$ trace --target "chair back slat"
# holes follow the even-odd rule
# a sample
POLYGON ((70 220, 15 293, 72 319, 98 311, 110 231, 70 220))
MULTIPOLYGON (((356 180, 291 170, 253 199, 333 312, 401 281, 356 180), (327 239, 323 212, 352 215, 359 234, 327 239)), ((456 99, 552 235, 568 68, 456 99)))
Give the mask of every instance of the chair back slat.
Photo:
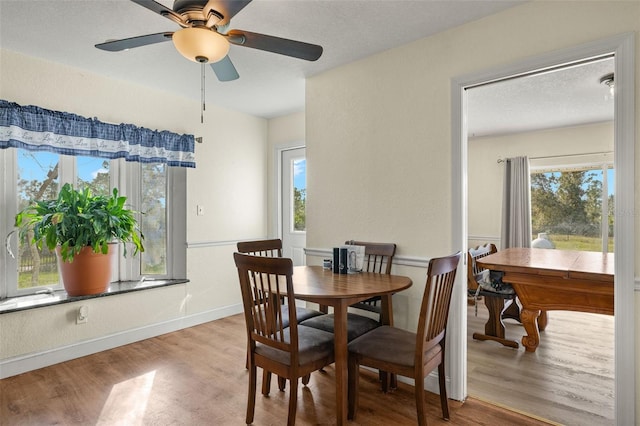
POLYGON ((282 257, 282 243, 281 239, 266 239, 268 240, 247 241, 237 242, 237 248, 238 252, 257 256, 270 257, 282 257))
POLYGON ((485 269, 478 266, 476 260, 497 252, 497 249, 495 245, 487 242, 486 244, 474 247, 469 249, 467 255, 467 275, 468 287, 470 290, 474 290, 478 288, 478 285, 476 277, 485 269))
POLYGON ((421 308, 418 327, 418 344, 423 346, 421 349, 416 351, 417 356, 420 355, 431 348, 434 343, 443 341, 446 332, 450 303, 458 265, 462 253, 459 252, 453 255, 445 257, 431 259, 428 269, 427 278, 421 308))
POLYGON ((243 301, 248 337, 252 347, 258 342, 290 353, 293 361, 294 353, 297 358, 297 351, 293 351, 298 345, 296 309, 286 309, 286 314, 282 301, 294 303, 293 286, 292 282, 293 266, 290 258, 256 256, 238 253, 234 253, 234 258, 238 271, 243 301), (284 320, 284 314, 289 315, 289 325, 287 334, 284 320))

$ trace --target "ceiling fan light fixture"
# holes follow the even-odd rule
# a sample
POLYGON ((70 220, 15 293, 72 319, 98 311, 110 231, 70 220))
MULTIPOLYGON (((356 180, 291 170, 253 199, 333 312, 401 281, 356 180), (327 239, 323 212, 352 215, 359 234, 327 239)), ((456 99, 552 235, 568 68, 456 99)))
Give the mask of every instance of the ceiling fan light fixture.
POLYGON ((204 27, 187 27, 174 32, 172 38, 175 47, 181 55, 194 62, 203 63, 213 63, 222 60, 227 54, 229 50, 229 43, 225 37, 210 28, 204 27))

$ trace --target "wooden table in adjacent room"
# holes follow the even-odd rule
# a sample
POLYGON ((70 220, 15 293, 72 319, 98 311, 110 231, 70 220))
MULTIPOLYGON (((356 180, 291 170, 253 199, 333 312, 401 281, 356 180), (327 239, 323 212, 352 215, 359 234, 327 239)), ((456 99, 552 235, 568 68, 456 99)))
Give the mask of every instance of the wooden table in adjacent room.
POLYGON ((509 248, 477 260, 478 265, 485 268, 504 272, 503 281, 512 285, 522 305, 521 320, 527 334, 521 340, 527 352, 534 352, 539 344, 540 336, 536 320, 541 311, 564 310, 614 315, 614 255, 610 253, 528 248, 509 248))
POLYGON ((382 296, 382 322, 389 325, 393 324, 392 295, 408 288, 413 284, 409 277, 365 272, 353 274, 338 274, 318 266, 294 266, 293 280, 294 294, 299 299, 333 307, 334 315, 335 360, 336 382, 336 405, 337 425, 343 425, 347 423, 347 389, 348 367, 347 332, 347 309, 349 305, 376 296, 382 296))

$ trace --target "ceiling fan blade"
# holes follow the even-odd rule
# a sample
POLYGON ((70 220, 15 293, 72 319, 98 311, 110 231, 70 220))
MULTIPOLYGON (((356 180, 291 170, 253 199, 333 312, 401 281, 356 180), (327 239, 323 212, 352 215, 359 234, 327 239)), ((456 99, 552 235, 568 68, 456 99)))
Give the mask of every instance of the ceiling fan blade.
POLYGON ((239 78, 239 75, 235 67, 230 59, 228 55, 221 60, 217 62, 210 64, 219 81, 223 82, 235 80, 239 78))
POLYGON ((271 52, 310 61, 315 61, 322 55, 323 51, 322 46, 267 35, 240 30, 230 30, 227 34, 229 42, 234 44, 271 52))
POLYGON ((104 42, 94 46, 102 50, 114 52, 162 42, 171 40, 173 32, 164 32, 160 33, 157 33, 123 39, 104 42))
POLYGON ((173 21, 179 23, 184 23, 182 16, 178 14, 171 9, 153 0, 130 0, 135 3, 148 9, 155 13, 156 13, 173 21))
POLYGON ((209 0, 206 4, 203 9, 206 15, 209 10, 213 10, 217 12, 224 18, 217 24, 221 26, 229 23, 230 19, 243 9, 246 6, 252 1, 250 0, 209 0))

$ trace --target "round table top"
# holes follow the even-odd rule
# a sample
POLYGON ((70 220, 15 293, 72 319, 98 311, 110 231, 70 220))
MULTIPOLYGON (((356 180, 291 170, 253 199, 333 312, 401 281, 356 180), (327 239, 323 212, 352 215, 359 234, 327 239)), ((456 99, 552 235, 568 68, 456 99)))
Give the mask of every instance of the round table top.
POLYGON ((412 281, 409 277, 366 272, 361 272, 349 274, 339 274, 319 266, 294 266, 293 280, 294 294, 298 296, 317 296, 325 298, 348 298, 365 296, 370 297, 396 293, 412 286, 412 281))

